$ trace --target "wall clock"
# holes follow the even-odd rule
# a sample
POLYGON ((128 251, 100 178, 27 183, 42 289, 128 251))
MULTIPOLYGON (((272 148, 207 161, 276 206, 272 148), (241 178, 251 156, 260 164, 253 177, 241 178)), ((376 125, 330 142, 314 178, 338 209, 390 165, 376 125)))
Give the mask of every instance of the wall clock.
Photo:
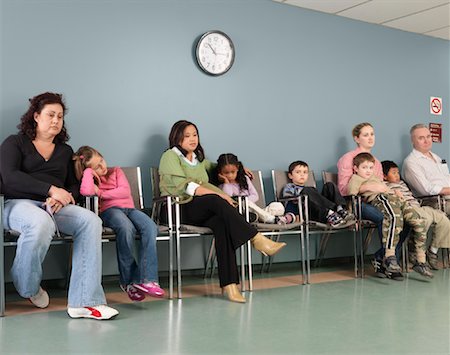
POLYGON ((221 31, 213 30, 215 31, 209 31, 203 34, 197 43, 196 52, 196 57, 199 67, 206 73, 210 75, 217 76, 225 74, 233 65, 235 56, 235 49, 232 41, 228 35, 221 31))

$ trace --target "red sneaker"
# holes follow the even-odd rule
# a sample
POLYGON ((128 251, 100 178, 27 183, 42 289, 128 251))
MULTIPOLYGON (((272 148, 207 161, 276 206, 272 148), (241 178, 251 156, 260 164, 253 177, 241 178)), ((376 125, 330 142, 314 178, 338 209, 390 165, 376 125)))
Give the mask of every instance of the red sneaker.
POLYGON ((73 308, 69 307, 67 311, 71 318, 89 318, 93 319, 102 320, 110 319, 114 317, 120 313, 116 309, 109 307, 106 305, 96 305, 98 306, 87 307, 73 308))

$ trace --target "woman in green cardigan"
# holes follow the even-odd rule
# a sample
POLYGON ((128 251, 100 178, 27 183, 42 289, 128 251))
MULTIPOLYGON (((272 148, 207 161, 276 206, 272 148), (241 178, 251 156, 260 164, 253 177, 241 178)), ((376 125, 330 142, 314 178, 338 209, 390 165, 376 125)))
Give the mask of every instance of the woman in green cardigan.
POLYGON ((287 244, 274 242, 261 234, 238 213, 233 199, 215 186, 209 183, 208 173, 215 165, 205 158, 204 152, 199 140, 198 130, 195 124, 188 121, 183 120, 175 123, 172 128, 169 137, 170 148, 164 152, 161 158, 159 167, 160 181, 160 188, 162 195, 180 196, 182 223, 210 227, 214 232, 219 274, 220 286, 230 301, 245 303, 245 299, 238 289, 239 277, 237 268, 235 251, 250 239, 255 248, 265 255, 272 256, 287 244))

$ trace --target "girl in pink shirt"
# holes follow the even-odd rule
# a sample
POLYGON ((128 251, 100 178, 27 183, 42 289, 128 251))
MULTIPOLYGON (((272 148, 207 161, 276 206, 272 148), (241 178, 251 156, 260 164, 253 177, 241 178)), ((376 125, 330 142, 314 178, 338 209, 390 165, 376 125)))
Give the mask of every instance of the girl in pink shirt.
POLYGON ((160 288, 158 281, 158 265, 156 247, 157 226, 149 216, 135 208, 128 181, 123 171, 118 167, 108 168, 103 156, 94 148, 82 145, 74 155, 75 170, 78 179, 81 180, 80 193, 85 196, 95 195, 99 196, 99 206, 100 216, 105 226, 110 228, 116 233, 116 241, 117 257, 120 276, 120 286, 132 301, 142 301, 148 295, 161 298, 164 294, 164 290, 160 288), (133 254, 135 235, 140 234, 139 257, 139 264, 133 254))

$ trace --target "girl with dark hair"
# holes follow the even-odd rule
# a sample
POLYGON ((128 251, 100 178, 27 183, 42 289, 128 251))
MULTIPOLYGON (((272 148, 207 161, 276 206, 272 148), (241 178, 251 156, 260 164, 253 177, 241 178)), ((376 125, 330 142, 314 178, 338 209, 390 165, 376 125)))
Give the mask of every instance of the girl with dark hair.
POLYGON ((218 264, 220 285, 230 301, 244 303, 245 299, 238 289, 239 277, 236 262, 236 250, 250 239, 255 248, 265 255, 274 255, 284 247, 285 243, 274 242, 262 235, 241 216, 234 207, 235 203, 231 197, 209 182, 208 173, 214 168, 214 164, 206 159, 200 143, 197 127, 191 122, 183 120, 175 123, 172 127, 169 137, 169 148, 161 157, 159 168, 160 180, 160 188, 162 195, 178 196, 180 200, 183 223, 212 228, 214 233, 218 264))
POLYGON ((59 230, 65 234, 73 236, 72 270, 68 295, 68 315, 73 318, 109 319, 117 315, 118 311, 106 305, 105 295, 101 283, 101 242, 102 224, 101 219, 89 210, 75 205, 75 201, 79 195, 79 184, 75 176, 72 159, 73 149, 65 143, 69 139, 64 124, 64 116, 67 110, 61 94, 45 92, 30 99, 30 106, 23 116, 19 125, 19 134, 10 136, 4 140, 0 148, 0 172, 2 184, 2 192, 6 199, 3 219, 6 228, 19 232, 18 244, 11 272, 14 285, 21 296, 30 300, 36 307, 45 308, 49 303, 48 293, 40 287, 42 276, 42 264, 55 232, 59 230))
POLYGON ((247 196, 249 209, 256 214, 257 219, 265 223, 274 223, 283 224, 295 222, 296 216, 292 213, 287 213, 285 216, 285 210, 283 204, 279 202, 273 202, 264 209, 260 208, 256 203, 259 199, 259 195, 250 179, 246 175, 242 162, 240 162, 237 156, 231 153, 227 153, 219 156, 216 169, 217 171, 218 179, 222 184, 218 187, 230 196, 247 196))

